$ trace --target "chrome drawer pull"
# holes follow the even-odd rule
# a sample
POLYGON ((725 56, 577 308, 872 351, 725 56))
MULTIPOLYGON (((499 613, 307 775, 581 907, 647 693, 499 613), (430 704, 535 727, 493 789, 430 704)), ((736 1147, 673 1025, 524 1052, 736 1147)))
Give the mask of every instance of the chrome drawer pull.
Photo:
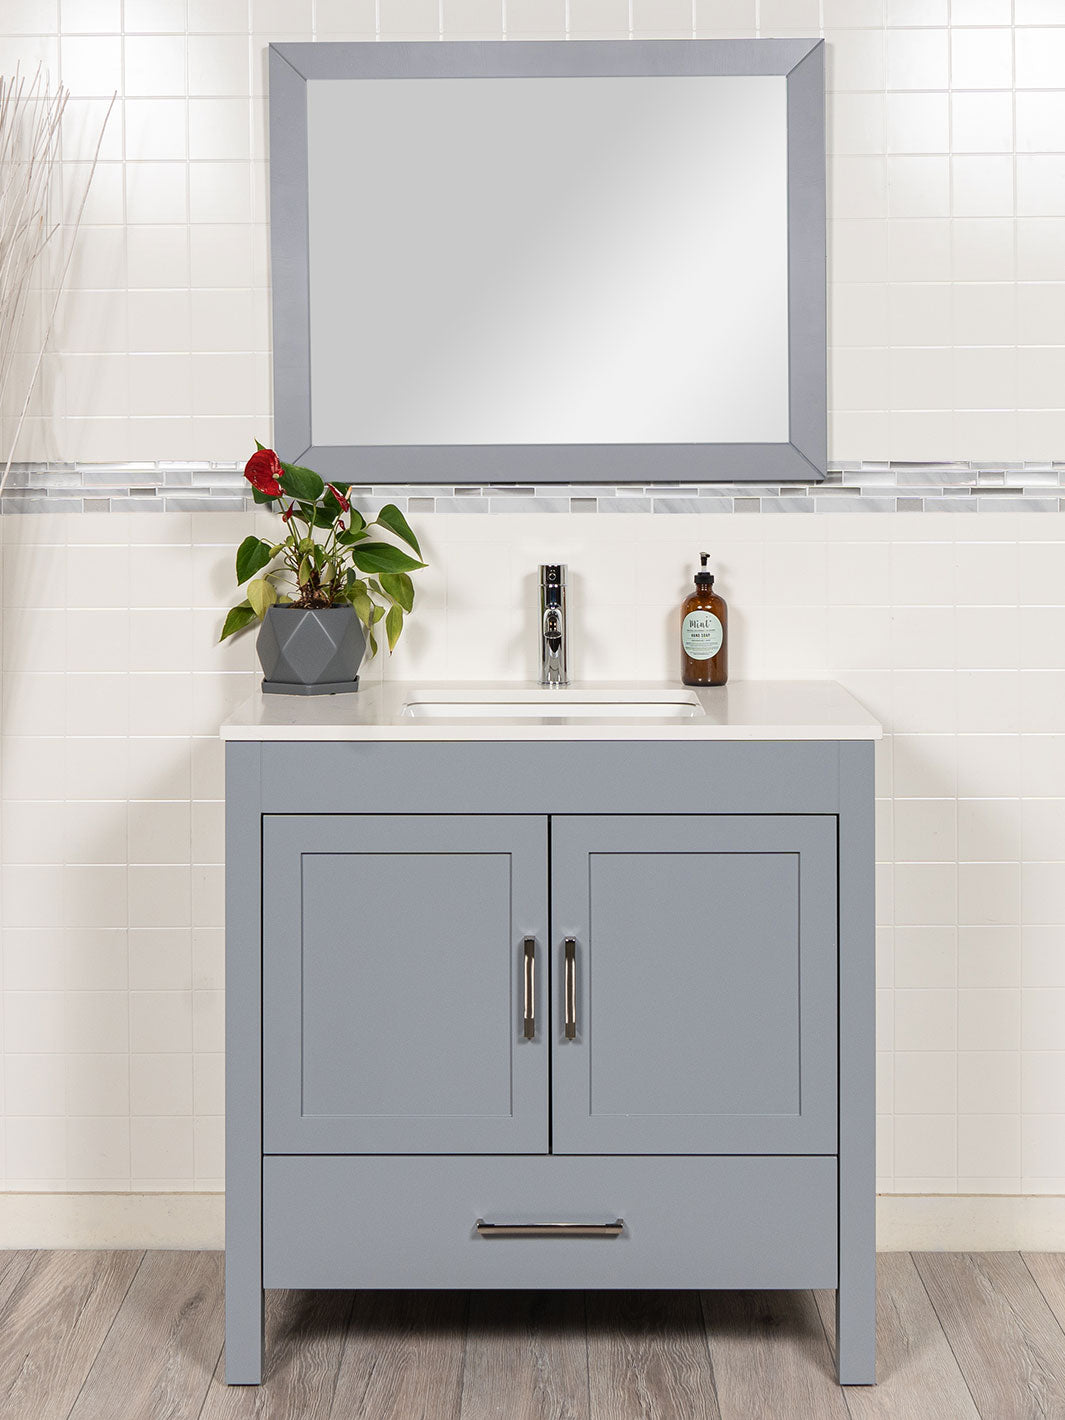
POLYGON ((524 1004, 523 1031, 525 1039, 530 1040, 535 1037, 535 938, 526 936, 524 940, 524 1004))
POLYGON ((482 1238, 511 1239, 533 1237, 596 1238, 611 1238, 620 1236, 624 1230, 624 1220, 619 1218, 613 1222, 598 1224, 572 1223, 488 1223, 481 1219, 476 1220, 476 1231, 482 1238))
POLYGON ((572 937, 566 937, 564 944, 565 968, 565 1022, 564 1035, 567 1040, 574 1040, 576 1036, 576 940, 572 937))

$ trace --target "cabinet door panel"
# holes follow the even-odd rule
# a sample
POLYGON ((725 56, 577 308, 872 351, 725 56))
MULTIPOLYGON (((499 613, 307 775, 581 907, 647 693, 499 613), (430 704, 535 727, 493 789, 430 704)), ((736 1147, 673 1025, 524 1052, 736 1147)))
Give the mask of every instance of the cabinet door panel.
POLYGON ((537 939, 538 999, 546 1004, 546 820, 532 817, 370 816, 268 816, 264 821, 264 1135, 266 1152, 537 1152, 547 1148, 546 1030, 523 1038, 523 946, 526 935, 537 939))
POLYGON ((836 1150, 836 819, 812 816, 558 817, 552 821, 553 942, 560 985, 554 1004, 554 1149, 564 1153, 830 1153, 836 1150), (563 942, 575 938, 576 1038, 566 1039, 563 942))

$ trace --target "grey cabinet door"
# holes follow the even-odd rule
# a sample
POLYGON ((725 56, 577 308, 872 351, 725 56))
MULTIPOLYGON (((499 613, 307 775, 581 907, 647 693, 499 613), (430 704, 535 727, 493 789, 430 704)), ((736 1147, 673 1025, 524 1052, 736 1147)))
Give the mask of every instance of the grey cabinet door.
POLYGON ((263 818, 263 1068, 264 1148, 266 1153, 409 1153, 544 1152, 548 1146, 547 989, 547 819, 529 816, 348 815, 282 815, 263 818), (534 1006, 538 1008, 534 1037, 525 1036, 525 937, 534 938, 534 1006))
POLYGON ((553 1087, 553 1150, 569 1154, 836 1153, 837 967, 836 820, 834 816, 565 816, 552 819, 553 1087), (566 1038, 566 937, 573 939, 576 1037, 566 1038))

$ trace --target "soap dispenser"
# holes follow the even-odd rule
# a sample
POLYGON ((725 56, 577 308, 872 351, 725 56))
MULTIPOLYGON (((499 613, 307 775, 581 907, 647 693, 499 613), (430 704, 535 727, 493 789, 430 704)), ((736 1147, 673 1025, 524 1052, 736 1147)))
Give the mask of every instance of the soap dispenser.
POLYGON ((714 577, 707 569, 709 554, 701 553, 701 568, 695 575, 695 589, 684 601, 681 611, 681 667, 683 684, 693 686, 723 686, 728 680, 728 611, 726 601, 713 591, 714 577))

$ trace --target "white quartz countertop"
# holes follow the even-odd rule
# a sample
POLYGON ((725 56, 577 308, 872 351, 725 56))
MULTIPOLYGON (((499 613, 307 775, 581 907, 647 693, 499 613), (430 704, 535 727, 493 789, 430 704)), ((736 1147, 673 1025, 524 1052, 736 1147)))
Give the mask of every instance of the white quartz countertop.
POLYGON ((850 693, 832 680, 805 681, 734 681, 721 688, 697 689, 673 683, 575 683, 564 690, 544 690, 535 684, 518 682, 433 684, 390 682, 372 684, 355 693, 313 697, 255 693, 221 725, 222 739, 237 741, 332 741, 597 740, 877 740, 883 727, 850 693))

